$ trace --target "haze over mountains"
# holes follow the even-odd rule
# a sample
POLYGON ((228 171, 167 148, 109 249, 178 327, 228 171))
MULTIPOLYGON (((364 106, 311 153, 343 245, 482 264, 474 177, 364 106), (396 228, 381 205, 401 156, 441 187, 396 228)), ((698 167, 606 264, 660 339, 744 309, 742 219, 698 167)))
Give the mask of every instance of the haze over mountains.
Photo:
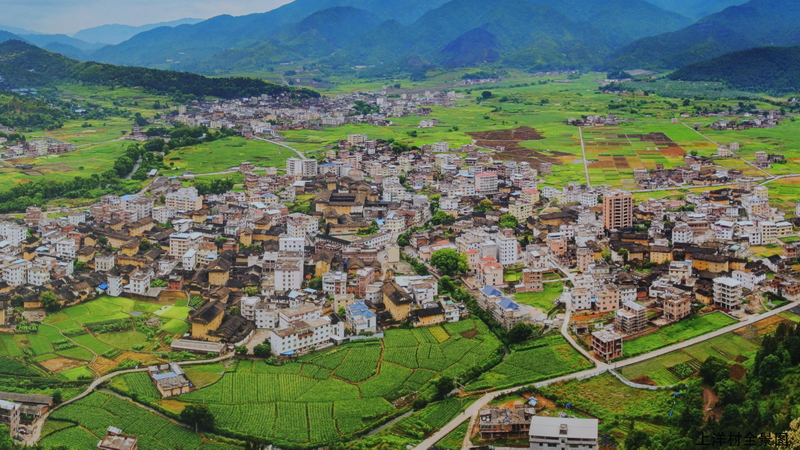
MULTIPOLYGON (((800 2, 791 0, 594 0, 298 0, 268 12, 235 17, 224 15, 205 20, 190 19, 135 28, 113 24, 82 31, 74 36, 19 34, 25 41, 72 58, 113 64, 188 71, 212 75, 258 72, 289 62, 346 71, 355 66, 374 67, 373 72, 416 72, 432 67, 468 67, 489 64, 532 70, 591 69, 679 68, 729 53, 758 47, 800 45, 800 2), (117 45, 103 45, 86 41, 113 43, 117 45)), ((0 41, 14 38, 0 33, 0 41)))

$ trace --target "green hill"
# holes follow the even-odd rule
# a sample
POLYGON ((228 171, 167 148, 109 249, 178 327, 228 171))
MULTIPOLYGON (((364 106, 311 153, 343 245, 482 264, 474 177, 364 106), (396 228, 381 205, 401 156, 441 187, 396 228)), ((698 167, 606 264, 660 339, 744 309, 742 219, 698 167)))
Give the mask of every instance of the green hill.
POLYGON ((763 92, 779 94, 795 94, 800 93, 800 46, 792 47, 764 47, 731 53, 708 61, 687 66, 669 75, 669 79, 688 81, 719 81, 724 82, 734 88, 754 92, 763 92))
POLYGON ((91 62, 80 62, 17 40, 11 40, 0 44, 0 73, 3 75, 3 87, 40 87, 66 82, 78 82, 95 85, 118 86, 134 86, 143 87, 160 93, 192 95, 199 97, 210 96, 225 98, 232 98, 265 94, 275 95, 289 93, 305 96, 318 96, 318 93, 306 89, 297 90, 256 79, 242 78, 210 78, 195 74, 131 67, 123 67, 91 62))
POLYGON ((787 46, 800 45, 800 34, 796 25, 800 19, 800 3, 795 0, 753 0, 743 5, 734 6, 706 17, 694 24, 680 30, 641 39, 615 53, 607 65, 610 68, 630 69, 635 68, 676 68, 704 61, 730 52, 770 45, 787 46))

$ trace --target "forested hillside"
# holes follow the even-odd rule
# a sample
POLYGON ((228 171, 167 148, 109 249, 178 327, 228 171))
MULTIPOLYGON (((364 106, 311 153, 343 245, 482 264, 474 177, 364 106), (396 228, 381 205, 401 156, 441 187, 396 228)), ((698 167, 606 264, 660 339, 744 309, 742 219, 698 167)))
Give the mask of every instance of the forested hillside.
POLYGON ((138 86, 160 93, 199 97, 211 96, 223 98, 233 98, 266 94, 270 95, 319 96, 316 92, 304 89, 294 89, 250 78, 210 78, 190 73, 116 66, 91 62, 79 62, 17 40, 0 43, 0 73, 3 78, 3 87, 27 88, 47 86, 65 82, 78 82, 96 85, 129 87, 138 86))
POLYGON ((669 79, 688 81, 723 81, 733 88, 755 92, 761 92, 777 94, 793 94, 800 93, 800 46, 793 47, 768 47, 758 48, 732 53, 704 62, 688 66, 669 75, 669 79))

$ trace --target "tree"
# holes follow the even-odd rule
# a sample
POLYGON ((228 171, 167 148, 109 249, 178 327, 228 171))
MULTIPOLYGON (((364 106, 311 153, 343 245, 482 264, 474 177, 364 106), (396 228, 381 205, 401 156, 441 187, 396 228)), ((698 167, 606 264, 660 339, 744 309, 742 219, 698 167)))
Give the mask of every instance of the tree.
POLYGON ((151 242, 147 239, 142 239, 142 240, 139 245, 139 250, 145 252, 152 250, 153 246, 151 242))
POLYGON ((698 373, 708 385, 714 385, 719 379, 721 374, 729 374, 729 368, 727 364, 719 358, 710 355, 701 365, 698 373))
POLYGON ((236 346, 234 350, 237 355, 247 355, 248 351, 249 351, 247 347, 245 346, 236 346))
POLYGON ((516 228, 518 225, 518 220, 515 216, 508 214, 503 216, 499 219, 499 223, 500 227, 507 228, 516 228))
POLYGON ((215 419, 207 405, 187 405, 181 412, 179 417, 181 421, 193 427, 198 430, 214 431, 215 419))
POLYGON ((603 249, 601 253, 602 258, 607 262, 608 262, 612 259, 611 258, 612 255, 610 250, 606 248, 607 249, 603 249))
POLYGON ((493 209, 494 205, 489 199, 485 199, 481 200, 478 206, 474 208, 475 212, 484 213, 489 210, 493 209))
POLYGON ((650 444, 650 439, 649 435, 645 432, 637 429, 633 429, 626 438, 624 442, 624 448, 627 450, 638 450, 644 448, 648 448, 650 444))
POLYGON ((443 275, 454 276, 467 272, 469 268, 466 256, 453 249, 441 249, 434 252, 431 258, 431 264, 439 270, 443 275))
POLYGON ((60 302, 58 298, 54 293, 50 291, 46 291, 40 295, 39 299, 42 305, 46 310, 50 311, 54 311, 58 310, 60 306, 60 302))
POLYGON ((267 358, 271 357, 271 346, 268 340, 265 340, 263 344, 256 345, 253 350, 253 355, 260 358, 267 358))
POLYGON ((443 376, 435 384, 439 398, 445 398, 450 392, 454 390, 456 386, 454 381, 452 377, 443 376))
POLYGON ((514 325, 508 333, 508 339, 510 344, 516 344, 524 342, 531 338, 533 334, 533 327, 527 323, 519 322, 514 325))
POLYGON ((492 92, 490 91, 484 91, 481 93, 481 97, 485 100, 491 99, 493 96, 492 92))
POLYGON ((621 248, 618 252, 619 256, 623 259, 623 264, 626 265, 628 264, 629 253, 627 249, 623 248, 621 248))
POLYGON ((455 223, 455 218, 451 215, 439 209, 433 216, 430 221, 432 225, 449 225, 455 223))
POLYGON ((61 390, 55 390, 52 395, 52 398, 55 405, 62 403, 63 399, 61 390))
POLYGON ((308 286, 312 289, 317 290, 321 290, 322 288, 322 278, 320 277, 313 277, 309 282, 308 286))

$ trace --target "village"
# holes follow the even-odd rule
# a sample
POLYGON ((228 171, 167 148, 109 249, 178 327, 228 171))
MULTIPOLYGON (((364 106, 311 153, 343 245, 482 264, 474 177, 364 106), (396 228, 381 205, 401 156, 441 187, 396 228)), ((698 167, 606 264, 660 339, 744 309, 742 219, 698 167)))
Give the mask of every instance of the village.
MULTIPOLYGON (((570 332, 595 359, 608 362, 622 357, 626 342, 692 316, 720 312, 738 320, 799 298, 800 288, 792 268, 800 250, 794 224, 770 206, 768 189, 743 176, 735 187, 685 195, 683 199, 635 201, 630 193, 602 185, 539 186, 550 167, 495 160, 492 153, 468 146, 453 153, 444 142, 399 155, 387 143, 352 134, 325 154, 325 160, 290 158, 284 168, 257 169, 245 161, 238 168, 244 174, 246 191, 202 196, 176 179, 158 177, 142 195, 106 196, 87 209, 29 208, 22 219, 0 221, 0 296, 6 308, 40 309, 43 292, 55 292, 61 308, 104 296, 157 301, 170 291, 201 299, 187 317, 191 331, 171 343, 172 350, 221 355, 236 347, 268 344, 275 358, 287 359, 352 340, 381 336, 383 331, 407 323, 416 328, 460 321, 472 311, 439 289, 443 269, 436 265, 437 253, 450 252, 467 263, 454 273, 495 321, 508 330, 522 323, 553 330, 561 327, 565 309, 573 313, 570 332), (783 254, 757 259, 750 247, 779 245, 783 254), (521 299, 551 290, 550 285, 559 287, 549 300, 532 304, 521 299), (305 212, 292 212, 291 205, 302 197, 313 198, 305 212)), ((150 369, 151 378, 164 398, 194 389, 177 365, 150 369)), ((10 313, 4 315, 6 329, 12 332, 17 324, 10 313)))
MULTIPOLYGON (((196 174, 167 177, 150 172, 151 183, 137 195, 106 195, 89 207, 31 207, 22 215, 0 219, 0 292, 2 332, 11 333, 39 324, 48 313, 103 299, 125 299, 157 305, 182 297, 188 306, 184 333, 164 341, 172 352, 215 358, 233 354, 263 358, 278 364, 350 342, 383 338, 387 330, 452 325, 480 314, 507 333, 526 327, 542 334, 564 330, 577 350, 599 365, 627 358, 626 343, 654 334, 681 321, 712 316, 736 323, 800 299, 800 288, 795 269, 800 253, 799 223, 769 203, 769 190, 754 177, 715 166, 715 159, 735 157, 740 145, 720 146, 713 158, 686 154, 683 167, 634 170, 635 182, 643 189, 708 186, 709 190, 660 199, 635 200, 633 193, 605 184, 549 184, 553 163, 503 160, 503 149, 437 142, 409 150, 364 134, 350 134, 310 158, 299 151, 281 167, 261 167, 244 160, 227 173, 242 173, 243 186, 225 193, 201 195, 192 184, 196 174), (779 249, 766 257, 764 248, 779 249)), ((453 107, 462 94, 439 92, 391 97, 381 92, 310 100, 298 108, 268 97, 176 107, 171 118, 187 125, 234 129, 246 138, 264 136, 280 143, 280 131, 338 126, 353 123, 388 125, 390 117, 421 116, 420 128, 436 125, 430 106, 453 107)), ((544 448, 566 430, 577 445, 597 445, 597 420, 571 417, 537 417, 533 405, 481 409, 479 432, 485 440, 530 437, 532 448, 544 448)), ((6 395, 0 406, 16 436, 54 405, 51 397, 6 395)), ((187 394, 198 389, 178 363, 148 365, 147 375, 162 399, 187 394)), ((62 151, 50 141, 33 141, 6 151, 44 154, 62 151)), ((608 115, 567 121, 579 127, 599 127, 627 120, 608 115)), ((126 445, 137 439, 111 427, 106 440, 126 445)), ((153 137, 138 125, 125 139, 145 141, 153 137)), ((756 151, 756 165, 767 169, 775 156, 756 151)), ((164 325, 152 316, 147 326, 164 325)))

